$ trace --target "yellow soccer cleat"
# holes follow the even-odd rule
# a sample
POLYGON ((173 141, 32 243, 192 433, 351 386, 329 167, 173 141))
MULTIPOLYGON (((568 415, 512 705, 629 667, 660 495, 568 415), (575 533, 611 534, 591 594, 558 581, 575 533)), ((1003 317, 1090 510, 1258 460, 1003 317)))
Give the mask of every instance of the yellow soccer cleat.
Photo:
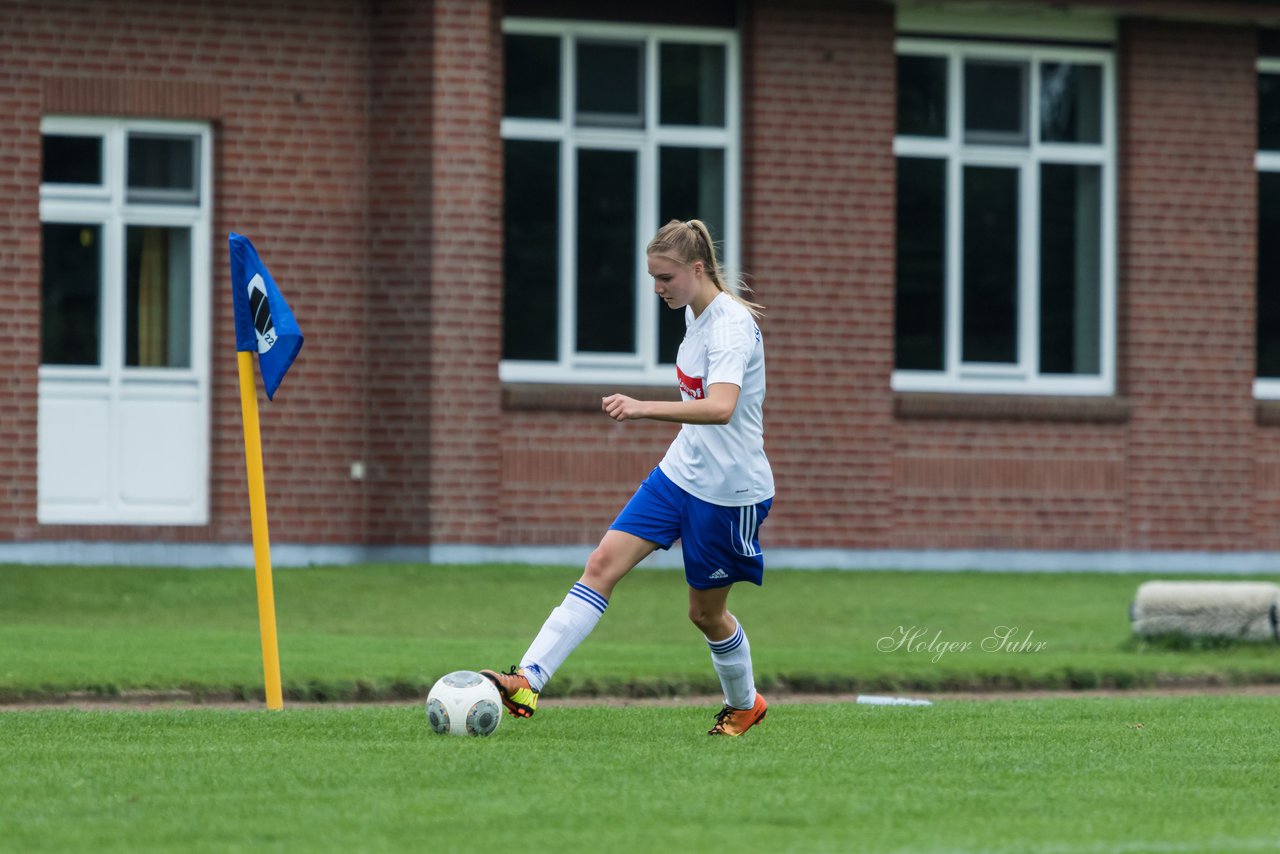
POLYGON ((716 716, 716 722, 712 729, 708 731, 708 735, 716 735, 739 736, 750 728, 764 719, 767 709, 767 704, 763 696, 758 693, 751 709, 737 709, 726 704, 716 716))
POLYGON ((488 679, 497 687, 504 705, 513 717, 530 718, 534 715, 539 694, 532 689, 528 680, 524 675, 523 669, 513 665, 506 674, 486 669, 480 671, 481 675, 488 679))

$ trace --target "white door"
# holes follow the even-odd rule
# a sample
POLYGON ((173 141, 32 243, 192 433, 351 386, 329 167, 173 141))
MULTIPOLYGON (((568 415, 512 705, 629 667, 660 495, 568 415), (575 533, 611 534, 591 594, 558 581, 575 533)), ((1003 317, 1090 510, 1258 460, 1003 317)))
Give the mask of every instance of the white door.
POLYGON ((41 362, 39 388, 38 519, 43 524, 202 524, 208 522, 209 402, 210 137, 207 126, 187 123, 48 117, 43 122, 41 325, 41 362))

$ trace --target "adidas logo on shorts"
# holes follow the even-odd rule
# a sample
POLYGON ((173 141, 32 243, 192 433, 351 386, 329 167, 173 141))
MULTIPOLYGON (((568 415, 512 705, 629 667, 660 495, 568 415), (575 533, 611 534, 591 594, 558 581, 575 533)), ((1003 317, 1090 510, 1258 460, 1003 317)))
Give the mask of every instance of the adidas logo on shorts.
POLYGON ((712 573, 708 578, 712 580, 721 579, 728 579, 728 574, 721 568, 712 573))

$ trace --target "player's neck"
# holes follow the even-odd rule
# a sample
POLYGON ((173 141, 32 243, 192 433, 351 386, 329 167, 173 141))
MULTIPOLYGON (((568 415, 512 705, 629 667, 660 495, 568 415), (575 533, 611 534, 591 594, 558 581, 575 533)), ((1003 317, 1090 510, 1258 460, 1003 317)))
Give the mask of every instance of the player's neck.
POLYGON ((714 284, 708 282, 706 287, 701 290, 695 299, 689 303, 690 307, 693 311, 696 320, 710 304, 721 292, 714 284))

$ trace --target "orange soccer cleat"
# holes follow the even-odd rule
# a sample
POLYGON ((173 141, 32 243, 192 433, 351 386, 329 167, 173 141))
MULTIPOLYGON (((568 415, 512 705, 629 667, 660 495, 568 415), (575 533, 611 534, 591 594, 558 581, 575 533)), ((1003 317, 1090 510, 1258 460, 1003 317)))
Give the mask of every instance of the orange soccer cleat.
POLYGON ((506 674, 486 669, 480 671, 481 675, 488 679, 497 687, 504 705, 513 717, 531 718, 536 710, 538 695, 532 688, 522 669, 513 665, 506 674))
POLYGON ((737 709, 726 704, 716 716, 716 724, 708 731, 708 735, 718 735, 739 736, 750 728, 764 719, 767 709, 767 704, 763 696, 758 693, 751 709, 737 709))

